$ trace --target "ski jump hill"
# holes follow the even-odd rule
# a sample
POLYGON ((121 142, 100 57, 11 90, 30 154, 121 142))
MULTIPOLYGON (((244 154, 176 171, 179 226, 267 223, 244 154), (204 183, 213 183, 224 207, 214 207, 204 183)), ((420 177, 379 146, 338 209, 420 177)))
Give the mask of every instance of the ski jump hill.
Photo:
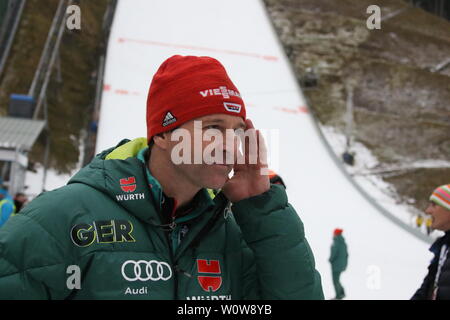
POLYGON ((393 221, 370 201, 354 184, 330 152, 329 148, 311 114, 261 1, 257 0, 190 0, 135 0, 118 2, 109 41, 96 151, 100 151, 115 145, 123 138, 146 137, 146 98, 151 79, 162 61, 175 54, 213 57, 222 62, 246 103, 248 117, 265 133, 269 151, 269 164, 285 181, 290 202, 296 209, 304 224, 306 236, 314 252, 317 268, 321 274, 326 299, 334 297, 329 259, 333 229, 343 228, 349 252, 349 265, 341 277, 348 299, 409 299, 420 285, 431 257, 427 243, 393 221))

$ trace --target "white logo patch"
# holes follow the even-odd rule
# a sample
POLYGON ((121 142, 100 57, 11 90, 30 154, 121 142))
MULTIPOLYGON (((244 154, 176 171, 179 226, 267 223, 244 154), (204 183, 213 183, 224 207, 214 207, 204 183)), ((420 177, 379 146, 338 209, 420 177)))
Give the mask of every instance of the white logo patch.
POLYGON ((163 121, 163 122, 162 126, 164 127, 169 125, 177 121, 177 119, 172 115, 170 111, 168 112, 167 112, 163 121))
POLYGON ((165 281, 169 280, 172 276, 172 271, 170 265, 167 263, 154 260, 147 261, 143 260, 134 261, 132 260, 128 260, 123 263, 121 268, 121 272, 124 279, 128 281, 158 281, 160 280, 165 281), (126 268, 127 265, 131 265, 132 267, 126 268))
POLYGON ((242 106, 239 104, 223 102, 224 106, 227 111, 236 113, 240 113, 242 106))

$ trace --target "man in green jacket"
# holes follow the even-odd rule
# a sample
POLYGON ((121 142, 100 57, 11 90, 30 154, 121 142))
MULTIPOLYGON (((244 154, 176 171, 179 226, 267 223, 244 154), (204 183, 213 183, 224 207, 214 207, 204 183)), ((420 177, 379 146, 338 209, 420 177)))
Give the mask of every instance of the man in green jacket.
POLYGON ((246 119, 244 102, 219 61, 208 57, 174 56, 164 62, 153 77, 147 101, 147 138, 121 141, 118 145, 99 154, 62 188, 41 194, 0 230, 0 299, 174 299, 207 300, 232 299, 323 299, 321 280, 299 216, 288 202, 284 188, 270 183, 266 171, 264 142, 250 120, 246 119), (244 156, 238 153, 238 133, 244 130, 249 139, 244 140, 244 156), (198 141, 196 135, 209 132, 215 133, 213 142, 198 141), (252 163, 252 137, 260 156, 252 163), (231 139, 221 141, 220 136, 230 132, 231 139), (228 161, 219 161, 224 155, 228 161))
POLYGON ((331 264, 332 268, 332 274, 333 284, 335 289, 336 295, 335 299, 339 300, 345 298, 345 292, 343 287, 340 281, 340 276, 342 272, 346 270, 348 261, 348 257, 347 246, 344 239, 342 235, 343 230, 338 228, 334 230, 333 237, 333 243, 331 248, 331 252, 329 260, 331 264))

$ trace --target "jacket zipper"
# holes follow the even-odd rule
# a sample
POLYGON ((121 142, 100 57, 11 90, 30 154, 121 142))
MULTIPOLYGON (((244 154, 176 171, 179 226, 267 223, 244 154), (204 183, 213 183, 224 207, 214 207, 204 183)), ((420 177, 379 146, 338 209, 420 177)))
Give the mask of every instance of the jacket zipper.
MULTIPOLYGON (((175 229, 177 225, 175 221, 175 216, 173 215, 174 211, 173 211, 171 215, 172 222, 167 224, 162 224, 158 226, 163 228, 162 229, 169 248, 169 253, 170 263, 172 267, 174 280, 174 291, 173 295, 175 300, 178 300, 178 269, 179 269, 175 262, 175 258, 173 250, 172 240, 171 237, 171 233, 175 229)), ((161 191, 161 193, 160 197, 161 197, 160 209, 162 212, 162 205, 165 201, 165 197, 163 196, 161 191)), ((162 216, 161 217, 162 222, 164 218, 163 216, 162 216)))
MULTIPOLYGON (((178 291, 178 272, 182 273, 188 277, 192 279, 192 275, 187 272, 180 269, 178 265, 175 260, 175 255, 173 251, 173 248, 171 236, 171 232, 176 228, 177 224, 175 221, 175 216, 172 215, 172 222, 164 225, 159 226, 167 229, 163 229, 164 234, 169 247, 171 264, 173 269, 174 281, 174 296, 175 300, 179 300, 178 291)), ((198 243, 215 223, 221 212, 225 209, 225 211, 230 210, 231 205, 232 204, 228 202, 225 208, 222 207, 214 213, 212 218, 200 231, 188 247, 194 247, 194 250, 198 244, 198 243)))
POLYGON ((172 242, 171 237, 171 232, 175 229, 176 225, 174 216, 173 218, 172 216, 172 221, 173 222, 168 225, 167 224, 168 229, 164 230, 165 237, 169 247, 169 254, 172 267, 173 271, 174 281, 174 299, 178 301, 178 267, 175 263, 175 259, 174 255, 172 242))

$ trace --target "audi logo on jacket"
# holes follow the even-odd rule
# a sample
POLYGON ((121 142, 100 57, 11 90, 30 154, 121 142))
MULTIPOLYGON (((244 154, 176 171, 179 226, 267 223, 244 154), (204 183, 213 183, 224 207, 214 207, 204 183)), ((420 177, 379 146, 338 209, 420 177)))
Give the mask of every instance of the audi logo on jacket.
POLYGON ((302 221, 289 203, 283 186, 274 185, 264 194, 230 205, 223 193, 213 194, 202 188, 195 197, 192 211, 173 222, 165 210, 170 206, 158 183, 147 171, 145 161, 149 154, 145 137, 131 141, 123 140, 116 147, 103 151, 87 166, 78 172, 64 187, 42 194, 24 208, 21 214, 10 219, 0 230, 0 299, 264 299, 323 299, 320 275, 316 270, 313 254, 305 237, 302 221), (77 265, 82 280, 78 289, 68 285, 68 278, 77 276, 67 272, 77 265))

